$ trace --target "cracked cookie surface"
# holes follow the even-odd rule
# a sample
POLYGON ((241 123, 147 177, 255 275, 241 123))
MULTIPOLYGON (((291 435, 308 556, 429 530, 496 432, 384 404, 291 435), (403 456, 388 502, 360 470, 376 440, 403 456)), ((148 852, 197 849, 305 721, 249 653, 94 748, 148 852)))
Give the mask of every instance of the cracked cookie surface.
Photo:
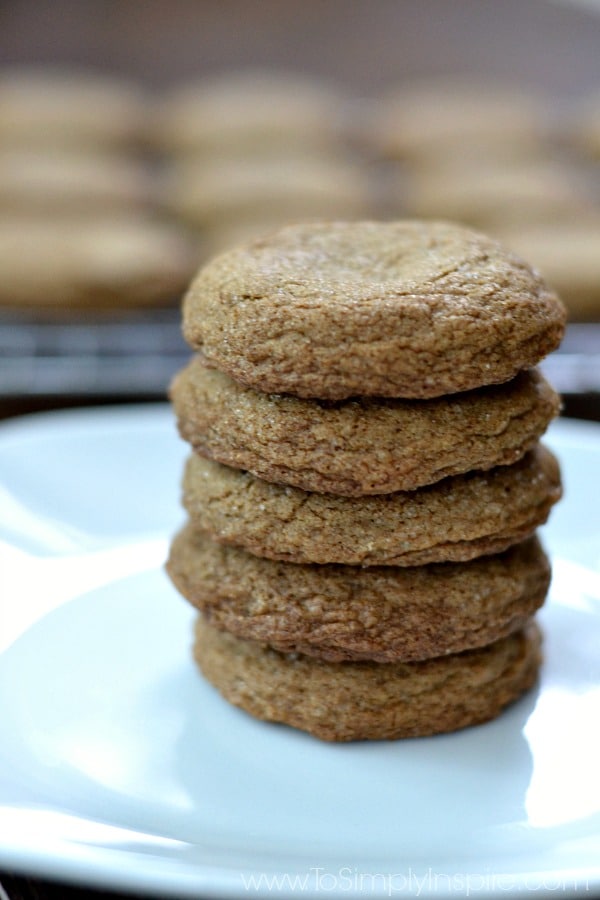
POLYGON ((269 481, 293 485, 304 490, 354 496, 412 490, 452 475, 514 463, 535 445, 561 407, 557 395, 537 370, 523 372, 505 384, 441 398, 418 401, 372 398, 361 398, 332 403, 281 395, 269 395, 244 387, 218 370, 208 368, 198 355, 173 379, 170 394, 181 435, 200 454, 269 481))
POLYGON ((548 518, 551 506, 561 498, 561 484, 558 462, 549 450, 539 445, 512 466, 499 466, 487 472, 472 472, 447 478, 419 490, 352 498, 302 491, 296 488, 274 484, 192 453, 186 462, 182 488, 184 506, 196 528, 219 542, 239 546, 255 555, 298 563, 338 563, 350 565, 419 565, 432 562, 469 560, 480 555, 498 553, 528 536, 548 518))
POLYGON ((183 304, 184 337, 192 347, 202 351, 207 360, 242 383, 265 392, 283 392, 302 397, 341 399, 357 395, 385 397, 430 398, 509 380, 519 371, 533 366, 559 345, 565 326, 565 308, 535 270, 494 240, 451 223, 406 221, 400 222, 338 222, 291 226, 218 256, 200 271, 190 287, 183 304))
POLYGON ((263 559, 236 548, 222 546, 186 526, 172 543, 167 569, 176 588, 193 605, 200 609, 211 624, 247 639, 258 640, 285 652, 298 652, 330 661, 363 660, 383 662, 420 660, 485 645, 520 628, 543 603, 550 582, 550 566, 538 540, 534 537, 500 554, 461 563, 442 563, 413 567, 361 567, 336 565, 302 565, 263 559))
POLYGON ((204 675, 228 701, 260 719, 287 724, 327 741, 344 741, 406 738, 448 732, 492 719, 535 683, 541 659, 541 636, 536 624, 530 623, 522 630, 483 648, 414 663, 399 664, 349 663, 329 663, 296 654, 282 654, 259 643, 244 640, 213 628, 200 618, 197 624, 194 653, 197 664, 204 675))

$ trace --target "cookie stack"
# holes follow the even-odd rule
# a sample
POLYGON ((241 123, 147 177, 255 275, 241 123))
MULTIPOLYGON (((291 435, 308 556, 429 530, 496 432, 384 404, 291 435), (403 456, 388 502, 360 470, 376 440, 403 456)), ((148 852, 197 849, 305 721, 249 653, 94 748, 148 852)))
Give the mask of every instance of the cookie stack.
POLYGON ((532 617, 545 600, 550 578, 550 565, 534 533, 561 494, 559 467, 539 438, 559 411, 559 398, 534 366, 559 343, 564 329, 564 308, 535 271, 491 239, 448 223, 406 221, 294 225, 217 257, 200 272, 184 300, 184 334, 197 354, 173 382, 171 395, 181 435, 193 448, 183 476, 183 500, 189 521, 173 541, 167 568, 176 588, 199 610, 194 657, 203 673, 229 701, 262 719, 287 723, 327 740, 388 739, 450 731, 491 718, 534 683, 540 661, 540 635, 532 617))

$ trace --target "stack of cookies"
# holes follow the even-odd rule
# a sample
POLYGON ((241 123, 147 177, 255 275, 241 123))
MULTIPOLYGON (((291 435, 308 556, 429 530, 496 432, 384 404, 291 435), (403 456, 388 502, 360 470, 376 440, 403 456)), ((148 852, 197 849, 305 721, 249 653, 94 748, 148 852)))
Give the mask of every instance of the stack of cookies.
POLYGON ((179 592, 199 610, 194 656, 205 677, 231 702, 261 719, 287 723, 326 740, 387 739, 446 732, 490 719, 534 683, 540 662, 540 633, 532 618, 547 596, 551 568, 535 534, 561 493, 559 467, 539 439, 559 410, 559 398, 534 366, 559 344, 564 328, 564 309, 536 271, 489 238, 446 222, 335 223, 291 226, 215 258, 200 272, 184 300, 184 334, 197 354, 173 382, 171 395, 181 435, 193 448, 183 476, 183 500, 189 521, 172 542, 167 571, 179 592))

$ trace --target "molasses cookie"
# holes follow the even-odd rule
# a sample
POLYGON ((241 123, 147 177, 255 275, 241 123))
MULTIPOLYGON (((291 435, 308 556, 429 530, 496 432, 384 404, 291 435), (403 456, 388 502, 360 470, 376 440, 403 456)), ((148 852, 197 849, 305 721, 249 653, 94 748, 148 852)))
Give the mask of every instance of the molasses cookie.
POLYGON ((285 392, 301 397, 340 399, 356 396, 430 398, 507 381, 521 370, 533 366, 558 345, 564 331, 565 313, 561 303, 537 273, 515 255, 487 237, 449 223, 404 221, 325 223, 291 226, 218 256, 200 271, 183 301, 184 335, 191 346, 202 351, 207 360, 240 382, 264 392, 285 392))
POLYGON ((569 319, 573 321, 600 321, 600 215, 597 211, 595 220, 581 219, 556 223, 548 222, 534 226, 519 225, 502 231, 503 240, 516 251, 521 253, 542 271, 549 282, 560 295, 569 313, 569 319))
POLYGON ((524 629, 483 648, 419 662, 382 664, 366 662, 329 663, 297 654, 283 654, 258 643, 244 640, 213 628, 200 619, 196 630, 195 659, 204 675, 228 701, 260 719, 288 724, 327 741, 406 738, 448 732, 487 721, 497 716, 503 708, 534 685, 541 659, 539 630, 531 622, 524 629))
POLYGON ((240 159, 254 155, 267 156, 289 151, 313 152, 337 146, 340 138, 341 112, 345 97, 337 88, 318 79, 314 79, 289 71, 252 68, 231 71, 179 85, 161 98, 155 105, 153 134, 156 145, 172 154, 206 159, 236 154, 240 159))
POLYGON ((94 216, 71 216, 58 219, 40 216, 5 216, 0 218, 0 306, 19 308, 28 307, 47 310, 123 308, 175 303, 183 290, 195 265, 194 252, 180 229, 141 216, 115 215, 94 216))
POLYGON ((486 472, 474 471, 441 480, 420 490, 351 498, 312 492, 268 482, 194 454, 187 460, 183 480, 183 503, 195 528, 218 542, 238 546, 259 556, 297 563, 339 563, 349 565, 393 565, 414 566, 432 562, 464 561, 486 554, 498 553, 530 535, 547 520, 552 505, 560 499, 561 487, 558 463, 550 451, 539 445, 513 465, 497 467, 486 472))
POLYGON ((472 469, 485 470, 515 462, 534 446, 559 409, 559 398, 537 370, 523 372, 510 382, 456 395, 421 401, 368 398, 353 399, 334 403, 299 398, 286 395, 269 395, 244 387, 218 370, 208 368, 199 355, 177 374, 171 386, 171 396, 181 435, 198 453, 230 466, 242 469, 268 481, 289 484, 304 490, 354 496, 411 490, 472 469))
POLYGON ((273 158, 243 159, 220 158, 209 161, 189 161, 171 165, 164 181, 164 201, 167 208, 190 226, 207 230, 258 223, 270 223, 265 234, 289 223, 319 219, 364 217, 372 211, 371 185, 362 166, 334 156, 306 157, 287 155, 273 158))
POLYGON ((126 80, 92 74, 88 70, 39 66, 8 69, 0 75, 0 140, 4 147, 53 148, 91 148, 111 151, 136 144, 141 141, 146 126, 147 102, 145 95, 136 85, 126 80))
POLYGON ((260 558, 239 549, 218 544, 187 526, 176 537, 171 548, 167 571, 181 595, 202 611, 210 623, 239 637, 260 641, 284 652, 298 652, 330 661, 359 660, 386 662, 419 660, 483 646, 521 627, 543 603, 550 581, 550 565, 537 539, 532 538, 496 556, 481 557, 466 563, 442 563, 413 567, 362 567, 334 565, 299 565, 260 558))
POLYGON ((551 98, 508 85, 475 81, 470 77, 422 79, 389 87, 373 108, 371 119, 371 146, 384 157, 418 164, 443 161, 449 156, 455 157, 461 152, 476 158, 516 160, 544 155, 550 124, 551 98))
MULTIPOLYGON (((55 152, 30 152, 0 151, 0 209, 1 213, 29 214, 98 216, 108 212, 144 211, 156 204, 155 179, 145 165, 126 156, 66 151, 55 152)), ((48 223, 49 230, 53 229, 55 222, 48 223)))
MULTIPOLYGON (((573 167, 543 160, 539 160, 525 164, 504 168, 483 164, 469 166, 460 170, 456 167, 436 172, 427 171, 413 178, 408 191, 402 184, 403 201, 410 215, 420 218, 446 218, 496 235, 499 227, 513 225, 515 229, 537 223, 563 223, 571 220, 590 219, 594 216, 594 206, 586 179, 573 167)), ((534 263, 530 256, 523 256, 529 262, 534 263)), ((541 269, 547 281, 549 274, 541 269)))
POLYGON ((567 128, 570 148, 584 154, 584 158, 598 162, 600 158, 600 91, 596 88, 579 100, 567 128))

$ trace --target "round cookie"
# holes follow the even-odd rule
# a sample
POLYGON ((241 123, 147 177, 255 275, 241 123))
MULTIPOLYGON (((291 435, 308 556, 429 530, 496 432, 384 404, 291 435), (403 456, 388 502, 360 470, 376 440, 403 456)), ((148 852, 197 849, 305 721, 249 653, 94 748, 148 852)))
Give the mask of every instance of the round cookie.
POLYGON ((571 150, 575 150, 579 154, 583 154, 584 160, 600 161, 600 92, 597 88, 582 97, 576 105, 566 129, 568 138, 567 143, 571 150))
POLYGON ((53 148, 62 147, 112 150, 130 146, 140 141, 146 126, 147 109, 145 96, 138 86, 125 80, 90 73, 86 70, 45 67, 5 69, 0 78, 0 141, 4 147, 53 148))
POLYGON ((354 396, 429 398, 505 381, 521 370, 534 365, 559 345, 565 326, 565 308, 536 272, 494 240, 450 223, 405 221, 324 223, 291 226, 218 256, 198 273, 183 302, 184 338, 213 364, 242 383, 265 392, 287 392, 297 396, 336 400, 354 396))
POLYGON ((1 217, 0 222, 0 306, 61 310, 75 308, 98 309, 175 303, 184 289, 194 264, 194 254, 185 236, 176 228, 140 216, 118 215, 95 218, 70 216, 57 219, 38 217, 1 217))
POLYGON ((597 213, 594 221, 583 220, 540 224, 536 226, 515 226, 502 232, 503 240, 518 252, 525 254, 544 274, 548 281, 559 293, 568 311, 570 321, 600 321, 600 217, 597 213))
POLYGON ((490 720, 535 683, 541 659, 539 630, 533 622, 522 630, 484 648, 409 664, 329 663, 295 654, 286 655, 257 643, 243 640, 212 628, 201 619, 197 623, 194 653, 197 664, 204 675, 228 701, 260 719, 287 724, 327 741, 394 739, 448 732, 490 720))
POLYGON ((462 152, 473 157, 494 159, 501 153, 504 159, 530 158, 534 154, 543 155, 550 124, 550 98, 523 90, 523 86, 501 85, 497 83, 474 82, 472 76, 466 78, 454 76, 442 79, 424 79, 390 87, 374 106, 371 120, 371 144, 383 157, 413 162, 443 161, 450 155, 455 157, 462 152))
POLYGON ((164 197, 166 207, 192 227, 209 230, 226 226, 260 223, 270 223, 260 235, 292 222, 337 218, 354 218, 369 215, 372 209, 371 185, 364 170, 357 164, 332 156, 302 158, 288 155, 264 159, 217 159, 210 161, 196 161, 172 165, 165 178, 164 197))
POLYGON ((155 104, 153 134, 156 144, 171 154, 194 156, 202 159, 236 153, 240 158, 255 155, 265 156, 290 151, 313 152, 337 146, 340 139, 344 96, 333 86, 290 71, 250 68, 226 72, 175 87, 155 104))
POLYGON ((0 209, 2 213, 39 214, 75 214, 92 216, 112 211, 142 211, 156 202, 154 179, 147 167, 139 161, 123 156, 61 150, 57 152, 30 152, 0 151, 0 209))
POLYGON ((559 410, 559 398, 537 370, 522 373, 508 383, 461 394, 418 402, 388 399, 362 398, 335 403, 322 402, 283 395, 267 395, 242 386, 220 371, 206 367, 199 355, 174 377, 171 387, 171 397, 181 436, 200 454, 236 468, 246 470, 268 481, 286 483, 305 490, 352 496, 410 490, 474 469, 484 470, 515 462, 532 448, 559 410))
MULTIPOLYGON (((456 167, 436 172, 428 171, 419 176, 414 177, 403 199, 409 214, 419 218, 446 218, 497 235, 497 229, 510 224, 518 228, 533 223, 562 222, 584 218, 590 219, 594 213, 594 204, 589 196, 589 187, 576 168, 541 160, 508 168, 494 167, 488 164, 471 165, 460 171, 456 167)), ((545 269, 540 269, 547 281, 549 276, 545 269)), ((530 263, 535 264, 535 260, 524 256, 530 263)))
POLYGON ((442 563, 413 567, 362 567, 333 565, 302 565, 262 559, 237 548, 222 546, 186 526, 172 542, 167 569, 176 588, 191 603, 203 612, 210 624, 243 638, 264 642, 283 652, 298 652, 330 661, 365 660, 380 662, 406 662, 445 655, 488 644, 522 627, 544 601, 550 581, 550 565, 537 539, 532 538, 496 556, 481 557, 466 563, 442 563))
POLYGON ((183 479, 183 503, 195 528, 218 542, 238 546, 258 556, 296 563, 338 563, 348 565, 393 565, 414 566, 433 562, 464 561, 486 554, 498 553, 530 535, 547 520, 552 505, 561 498, 559 465, 551 452, 539 445, 511 466, 500 466, 486 472, 471 472, 444 479, 420 490, 353 498, 302 491, 296 488, 271 483, 192 453, 187 461, 183 479))

